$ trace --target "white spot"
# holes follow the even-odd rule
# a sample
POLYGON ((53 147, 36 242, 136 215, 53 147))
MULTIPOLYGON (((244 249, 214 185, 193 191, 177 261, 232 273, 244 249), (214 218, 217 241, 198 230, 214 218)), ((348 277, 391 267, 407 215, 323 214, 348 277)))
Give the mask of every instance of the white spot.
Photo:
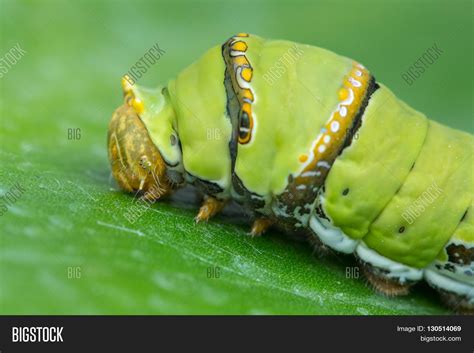
POLYGON ((330 169, 330 164, 325 161, 319 161, 317 164, 317 166, 323 167, 327 169, 330 169))
POLYGON ((338 121, 333 121, 331 124, 331 131, 336 132, 339 130, 340 125, 338 121))
POLYGON ((308 171, 303 173, 302 172, 301 177, 305 177, 316 176, 317 174, 317 172, 313 171, 308 171))
POLYGON ((355 76, 361 77, 362 76, 362 72, 358 70, 356 70, 355 74, 357 75, 355 76))
POLYGON ((345 106, 341 106, 340 110, 339 111, 340 115, 343 117, 345 117, 347 114, 347 108, 345 106))
POLYGON ((318 151, 321 153, 322 153, 326 150, 326 146, 325 145, 321 145, 318 147, 318 151))
POLYGON ((281 217, 285 217, 287 218, 291 216, 287 213, 287 206, 278 205, 274 205, 273 204, 272 209, 275 214, 276 215, 281 217))
POLYGON ((300 206, 297 206, 294 210, 293 214, 294 218, 300 221, 301 222, 301 226, 305 226, 308 224, 309 218, 310 215, 304 211, 302 209, 300 206), (302 213, 299 212, 302 211, 302 213))
POLYGON ((349 80, 354 87, 361 87, 361 83, 353 78, 351 77, 349 77, 349 80))
POLYGON ((329 135, 325 135, 323 139, 324 143, 327 143, 325 144, 329 143, 329 142, 331 138, 329 135))
POLYGON ((239 51, 231 50, 230 52, 230 56, 234 57, 238 56, 242 56, 246 54, 245 53, 241 51, 239 51))
POLYGON ((302 190, 306 189, 306 185, 302 184, 304 185, 299 185, 296 187, 297 188, 295 189, 302 190))

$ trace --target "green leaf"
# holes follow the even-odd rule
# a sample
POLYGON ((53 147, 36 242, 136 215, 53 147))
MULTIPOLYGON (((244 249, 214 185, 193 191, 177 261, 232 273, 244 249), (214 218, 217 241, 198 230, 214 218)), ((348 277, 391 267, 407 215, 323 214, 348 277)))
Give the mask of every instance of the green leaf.
MULTIPOLYGON (((197 9, 188 4, 140 2, 139 6, 126 2, 81 3, 1 1, 1 32, 0 54, 4 56, 17 42, 27 53, 0 79, 1 153, 0 192, 3 196, 18 184, 25 189, 0 217, 0 314, 442 314, 448 312, 426 284, 417 285, 409 297, 389 298, 375 293, 362 278, 352 278, 358 273, 352 257, 318 257, 307 243, 294 241, 275 231, 256 239, 248 237, 249 221, 233 207, 208 223, 196 225, 193 220, 199 202, 192 190, 186 190, 171 200, 150 205, 135 222, 130 223, 125 215, 137 201, 132 196, 118 191, 110 176, 105 142, 108 120, 114 108, 121 103, 119 78, 157 41, 166 51, 161 60, 147 72, 140 83, 153 85, 166 82, 210 46, 221 42, 233 33, 245 30, 266 36, 286 38, 323 46, 350 56, 360 56, 365 65, 379 65, 379 75, 392 82, 392 89, 404 96, 430 97, 442 90, 449 93, 447 102, 429 99, 434 111, 456 111, 452 125, 469 129, 469 107, 449 103, 449 99, 470 102, 470 91, 461 87, 459 67, 469 67, 471 60, 453 55, 456 44, 439 28, 438 18, 468 24, 470 12, 448 13, 440 5, 392 11, 388 14, 372 2, 342 7, 328 3, 317 7, 310 4, 284 5, 278 11, 263 3, 254 5, 252 18, 229 21, 227 17, 233 10, 231 5, 203 4, 198 11, 207 16, 193 23, 197 9), (393 49, 395 57, 384 57, 384 38, 393 33, 393 24, 418 19, 424 17, 423 28, 440 31, 438 36, 421 36, 409 51, 399 43, 393 49), (438 40, 447 53, 412 89, 398 77, 434 40, 438 40), (389 23, 375 31, 364 20, 354 33, 334 31, 334 21, 344 9, 348 21, 360 21, 372 13, 375 22, 385 19, 389 23), (452 72, 440 88, 435 75, 449 68, 452 72), (314 25, 314 13, 322 21, 315 34, 306 31, 314 25), (367 47, 362 48, 354 36, 358 33, 366 39, 367 47), (80 139, 72 139, 68 129, 80 129, 80 139), (262 20, 269 17, 276 26, 262 20)), ((400 27, 396 37, 407 37, 417 26, 409 25, 400 27)), ((459 39, 456 43, 466 44, 470 41, 459 39)))
POLYGON ((9 160, 17 160, 19 164, 7 163, 8 172, 2 175, 2 190, 18 182, 25 190, 18 201, 3 215, 0 277, 3 283, 0 298, 2 313, 63 314, 159 313, 298 314, 386 314, 391 313, 414 314, 443 312, 433 295, 423 287, 408 298, 394 299, 375 294, 360 278, 346 278, 346 271, 354 271, 355 262, 349 258, 316 258, 307 244, 291 241, 272 231, 261 238, 251 239, 246 232, 248 227, 236 211, 232 209, 208 224, 195 224, 193 218, 197 207, 191 189, 182 193, 173 201, 148 206, 110 187, 105 158, 98 159, 103 168, 78 170, 72 165, 58 167, 47 162, 22 162, 18 156, 2 154, 9 160), (143 214, 132 225, 124 215, 137 201, 143 214))

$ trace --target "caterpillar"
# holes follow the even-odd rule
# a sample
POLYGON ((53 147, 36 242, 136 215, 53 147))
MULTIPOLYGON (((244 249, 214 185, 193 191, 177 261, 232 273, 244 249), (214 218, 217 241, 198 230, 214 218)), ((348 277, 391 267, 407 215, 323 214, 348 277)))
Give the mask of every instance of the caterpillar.
POLYGON ((258 36, 241 33, 210 49, 165 86, 147 88, 136 85, 126 75, 121 79, 125 102, 113 113, 108 132, 108 153, 114 178, 122 189, 156 199, 162 197, 187 184, 193 185, 205 195, 195 221, 206 221, 220 212, 230 199, 238 202, 255 217, 250 233, 257 237, 273 226, 291 235, 302 236, 322 251, 355 255, 371 285, 377 290, 388 295, 405 295, 415 283, 424 279, 438 292, 445 303, 458 312, 474 313, 474 261, 473 160, 474 140, 471 134, 449 128, 429 119, 400 100, 360 63, 321 48, 280 40, 266 40, 258 36))

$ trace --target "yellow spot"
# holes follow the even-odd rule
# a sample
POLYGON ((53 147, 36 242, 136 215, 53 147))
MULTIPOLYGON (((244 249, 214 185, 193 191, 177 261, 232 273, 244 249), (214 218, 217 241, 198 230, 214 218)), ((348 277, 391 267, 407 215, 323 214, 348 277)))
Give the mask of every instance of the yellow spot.
POLYGON ((238 66, 244 66, 249 65, 249 63, 245 56, 241 55, 241 56, 234 57, 234 64, 238 66))
POLYGON ((249 103, 246 102, 242 104, 242 110, 248 114, 250 117, 251 113, 251 107, 249 103))
POLYGON ((249 34, 247 33, 239 33, 235 36, 238 37, 249 37, 249 34))
POLYGON ((338 93, 339 99, 341 101, 342 101, 348 98, 348 94, 349 94, 347 89, 343 87, 343 88, 340 89, 338 93))
POLYGON ((255 100, 254 99, 254 97, 251 91, 252 90, 246 89, 244 90, 243 91, 243 96, 244 98, 248 98, 251 101, 255 100))
POLYGON ((132 106, 138 115, 142 113, 144 109, 144 105, 142 101, 140 99, 136 98, 132 100, 132 106))
POLYGON ((243 69, 241 73, 241 76, 245 81, 250 82, 250 81, 252 77, 252 69, 251 69, 247 67, 243 69))
POLYGON ((308 160, 308 156, 305 154, 303 154, 299 156, 299 161, 302 163, 306 162, 308 160))
POLYGON ((232 49, 237 51, 241 51, 245 52, 247 50, 247 46, 246 43, 242 41, 237 41, 239 42, 235 42, 232 46, 232 49))

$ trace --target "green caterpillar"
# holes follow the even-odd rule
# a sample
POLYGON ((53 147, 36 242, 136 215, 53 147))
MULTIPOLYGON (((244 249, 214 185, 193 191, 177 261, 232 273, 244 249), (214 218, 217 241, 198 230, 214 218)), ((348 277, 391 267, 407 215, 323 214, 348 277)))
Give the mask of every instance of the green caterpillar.
POLYGON ((123 79, 125 103, 113 113, 109 128, 108 146, 113 175, 122 188, 130 192, 142 192, 145 197, 156 199, 186 184, 193 184, 206 196, 196 220, 207 220, 220 211, 230 199, 240 203, 256 215, 251 234, 259 235, 272 225, 285 229, 289 234, 302 234, 322 249, 330 249, 347 254, 354 253, 373 287, 385 293, 395 295, 407 293, 410 286, 424 278, 456 310, 471 313, 474 309, 474 281, 473 152, 474 140, 472 135, 446 127, 428 119, 398 99, 361 64, 323 49, 286 41, 270 40, 243 33, 232 37, 221 46, 214 47, 165 86, 152 89, 142 88, 123 79))

